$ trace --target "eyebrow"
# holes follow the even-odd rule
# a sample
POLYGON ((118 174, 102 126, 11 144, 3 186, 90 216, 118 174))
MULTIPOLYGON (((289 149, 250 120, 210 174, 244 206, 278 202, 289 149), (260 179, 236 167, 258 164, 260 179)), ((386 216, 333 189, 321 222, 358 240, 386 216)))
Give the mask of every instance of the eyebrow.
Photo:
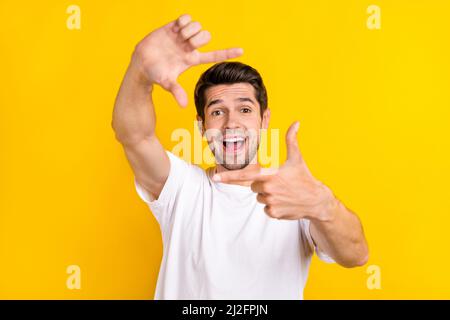
MULTIPOLYGON (((249 102, 253 104, 255 104, 255 103, 251 98, 245 97, 238 97, 240 98, 236 98, 235 101, 242 102, 249 102)), ((215 104, 218 104, 223 102, 223 100, 221 99, 214 99, 207 104, 206 108, 207 108, 215 104)))

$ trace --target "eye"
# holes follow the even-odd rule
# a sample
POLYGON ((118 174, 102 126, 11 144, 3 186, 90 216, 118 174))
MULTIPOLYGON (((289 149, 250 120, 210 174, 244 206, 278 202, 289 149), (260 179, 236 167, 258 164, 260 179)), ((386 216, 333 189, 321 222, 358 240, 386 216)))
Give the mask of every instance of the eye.
POLYGON ((241 110, 241 112, 246 113, 250 113, 253 111, 248 107, 243 107, 241 110))
POLYGON ((211 112, 211 115, 214 116, 218 116, 222 114, 222 110, 215 110, 211 112))

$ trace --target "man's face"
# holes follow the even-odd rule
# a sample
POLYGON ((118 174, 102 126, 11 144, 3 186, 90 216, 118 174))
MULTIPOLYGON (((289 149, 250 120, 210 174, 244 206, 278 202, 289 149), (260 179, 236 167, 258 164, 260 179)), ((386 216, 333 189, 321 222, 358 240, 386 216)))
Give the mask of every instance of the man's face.
POLYGON ((251 84, 247 83, 238 83, 234 84, 229 84, 217 85, 209 88, 205 91, 206 103, 204 108, 205 118, 202 134, 205 134, 211 150, 215 157, 217 163, 229 170, 235 170, 244 168, 250 163, 256 163, 256 159, 260 138, 260 128, 267 129, 270 113, 268 109, 264 112, 263 118, 261 120, 260 106, 255 97, 255 90, 251 84))

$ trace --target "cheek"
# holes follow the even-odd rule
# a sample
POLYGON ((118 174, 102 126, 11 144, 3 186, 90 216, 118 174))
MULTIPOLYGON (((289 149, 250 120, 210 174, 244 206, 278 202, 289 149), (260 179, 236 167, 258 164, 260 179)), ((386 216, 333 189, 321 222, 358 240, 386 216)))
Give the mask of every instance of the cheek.
POLYGON ((214 129, 218 129, 220 130, 222 128, 223 120, 224 122, 223 117, 205 117, 205 127, 208 128, 214 129))
POLYGON ((204 125, 204 129, 207 130, 221 130, 222 126, 221 124, 221 120, 216 118, 210 117, 205 117, 204 125))
POLYGON ((222 126, 214 121, 206 120, 205 118, 205 125, 204 130, 203 137, 206 138, 207 142, 210 143, 214 142, 215 143, 220 140, 221 140, 222 136, 222 126))
POLYGON ((260 132, 259 128, 250 128, 252 129, 247 128, 248 132, 248 136, 249 146, 257 146, 260 140, 260 132))
POLYGON ((250 130, 251 129, 253 130, 260 129, 262 124, 262 120, 261 118, 258 114, 254 113, 251 115, 247 115, 243 117, 241 117, 241 123, 245 128, 250 130))
POLYGON ((262 123, 260 120, 253 119, 253 121, 249 121, 245 123, 244 124, 245 127, 249 134, 250 135, 256 139, 259 140, 261 127, 262 123))

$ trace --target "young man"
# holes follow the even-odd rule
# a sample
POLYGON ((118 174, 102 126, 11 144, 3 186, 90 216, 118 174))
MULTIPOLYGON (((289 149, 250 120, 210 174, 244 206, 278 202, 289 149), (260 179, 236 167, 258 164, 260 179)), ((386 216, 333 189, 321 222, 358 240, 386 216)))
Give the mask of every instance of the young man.
POLYGON ((239 48, 203 53, 196 50, 209 42, 210 34, 186 14, 150 33, 136 47, 116 100, 112 125, 118 141, 122 144, 135 176, 135 185, 138 195, 149 205, 162 230, 164 252, 154 299, 302 299, 312 254, 316 251, 319 257, 326 262, 336 262, 345 267, 363 266, 368 260, 368 249, 360 220, 337 199, 329 188, 312 176, 298 148, 296 136, 299 123, 294 121, 286 134, 287 160, 277 171, 266 172, 256 161, 260 130, 268 127, 270 116, 264 84, 258 72, 245 64, 234 62, 216 64, 204 73, 197 84, 195 95, 198 120, 202 122, 202 134, 206 135, 217 165, 205 171, 182 160, 164 149, 155 133, 155 114, 152 98, 152 88, 156 83, 171 92, 182 107, 187 105, 187 94, 177 82, 178 76, 188 68, 199 64, 217 62, 240 56, 243 50, 239 48))

